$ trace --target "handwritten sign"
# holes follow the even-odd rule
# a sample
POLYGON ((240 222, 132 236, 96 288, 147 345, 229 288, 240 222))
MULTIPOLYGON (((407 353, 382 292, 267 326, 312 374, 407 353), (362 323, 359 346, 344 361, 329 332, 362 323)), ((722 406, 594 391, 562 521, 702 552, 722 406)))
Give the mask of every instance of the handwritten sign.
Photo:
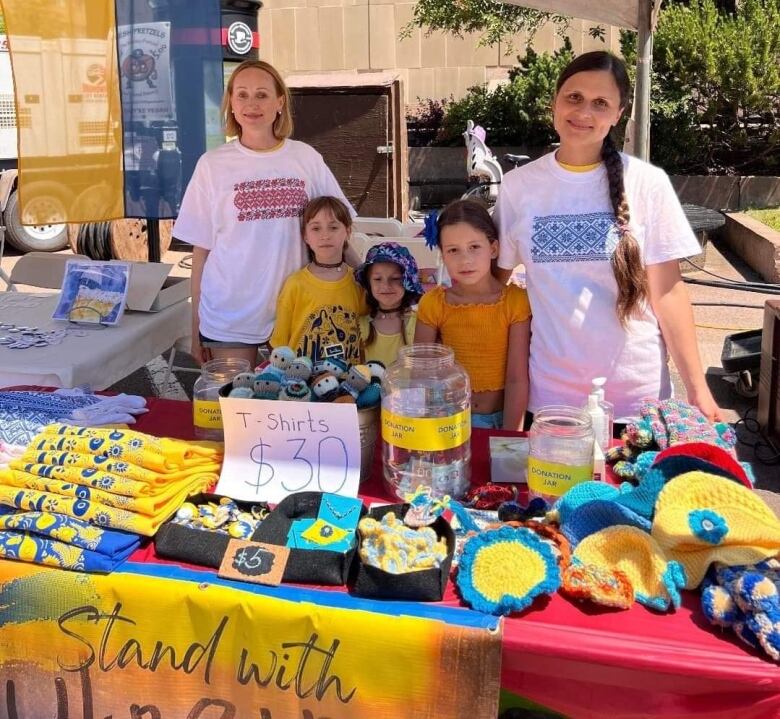
POLYGON ((218 576, 254 583, 276 586, 280 585, 289 556, 289 547, 271 545, 245 540, 231 539, 226 550, 218 572, 218 576))
POLYGON ((225 456, 221 475, 217 487, 217 493, 241 500, 277 503, 290 494, 301 491, 320 491, 355 497, 358 491, 361 454, 356 405, 227 398, 220 398, 225 441, 225 456))

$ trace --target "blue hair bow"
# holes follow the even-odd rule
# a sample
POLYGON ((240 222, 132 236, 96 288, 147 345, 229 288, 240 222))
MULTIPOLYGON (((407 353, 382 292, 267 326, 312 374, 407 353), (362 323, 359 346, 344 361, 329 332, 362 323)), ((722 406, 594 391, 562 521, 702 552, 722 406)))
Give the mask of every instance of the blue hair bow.
POLYGON ((423 233, 425 240, 426 246, 431 249, 436 249, 439 243, 438 210, 432 210, 425 216, 423 233))

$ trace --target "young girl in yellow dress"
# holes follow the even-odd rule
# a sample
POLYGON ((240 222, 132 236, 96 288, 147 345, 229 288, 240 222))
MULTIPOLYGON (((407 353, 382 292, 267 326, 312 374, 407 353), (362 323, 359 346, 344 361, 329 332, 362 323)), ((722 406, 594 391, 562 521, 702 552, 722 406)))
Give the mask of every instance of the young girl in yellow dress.
POLYGON ((413 307, 424 293, 419 279, 416 261, 407 248, 395 242, 384 242, 370 248, 363 263, 355 270, 355 279, 365 290, 370 313, 360 318, 361 335, 364 345, 365 361, 380 361, 387 367, 395 360, 401 347, 411 343, 414 337, 416 317, 413 307))
POLYGON ((445 266, 452 281, 451 288, 438 287, 426 293, 420 301, 414 343, 440 342, 454 349, 455 359, 468 373, 471 383, 471 420, 474 427, 522 430, 528 397, 528 361, 531 313, 526 291, 515 285, 505 285, 493 275, 492 267, 498 255, 498 234, 491 217, 481 204, 470 200, 458 200, 447 206, 437 220, 438 242, 445 266))
POLYGON ((343 260, 351 230, 352 219, 348 208, 337 198, 325 196, 311 200, 305 207, 302 220, 303 238, 309 250, 311 260, 307 266, 291 275, 285 282, 277 303, 276 323, 270 341, 271 347, 290 346, 298 356, 307 356, 315 363, 328 358, 337 358, 349 365, 358 363, 362 360, 359 319, 368 310, 363 289, 355 282, 353 270, 343 260))

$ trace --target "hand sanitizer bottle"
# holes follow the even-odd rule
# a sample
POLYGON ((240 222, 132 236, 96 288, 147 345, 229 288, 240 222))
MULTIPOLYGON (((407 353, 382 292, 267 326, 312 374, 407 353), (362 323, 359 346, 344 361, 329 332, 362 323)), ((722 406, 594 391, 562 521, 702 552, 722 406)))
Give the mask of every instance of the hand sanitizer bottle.
POLYGON ((614 408, 613 404, 605 400, 605 393, 604 386, 606 382, 606 377, 597 377, 592 380, 592 388, 589 396, 587 408, 592 417, 590 406, 591 397, 595 397, 602 414, 603 420, 598 430, 594 421, 594 433, 599 444, 602 450, 606 451, 611 443, 613 433, 614 413, 614 408))

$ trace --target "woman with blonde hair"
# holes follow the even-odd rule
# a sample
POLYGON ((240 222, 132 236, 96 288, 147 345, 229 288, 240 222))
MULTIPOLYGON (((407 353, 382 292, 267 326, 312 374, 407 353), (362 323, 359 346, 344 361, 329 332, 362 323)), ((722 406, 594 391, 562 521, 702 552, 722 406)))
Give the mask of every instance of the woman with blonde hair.
POLYGON ((290 139, 293 129, 290 93, 278 71, 266 61, 243 61, 229 77, 221 107, 227 136, 235 138, 201 156, 187 188, 173 232, 175 237, 193 245, 192 289, 193 315, 192 353, 197 361, 228 357, 246 358, 254 367, 258 346, 268 341, 274 324, 276 301, 286 277, 306 265, 307 256, 300 229, 300 217, 309 200, 322 195, 336 196, 352 209, 320 154, 307 144, 290 139))

